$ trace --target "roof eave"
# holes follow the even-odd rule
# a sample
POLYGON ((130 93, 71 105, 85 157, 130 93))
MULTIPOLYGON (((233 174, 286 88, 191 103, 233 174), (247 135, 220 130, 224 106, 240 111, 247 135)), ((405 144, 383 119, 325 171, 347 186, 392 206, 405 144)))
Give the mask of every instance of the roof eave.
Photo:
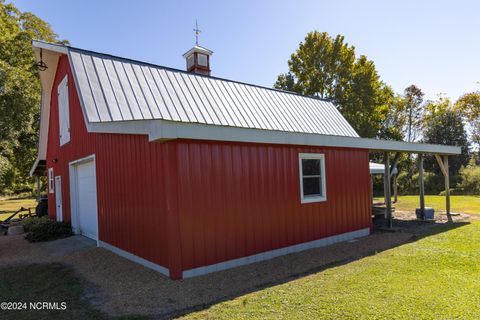
POLYGON ((461 154, 461 147, 452 146, 384 140, 345 136, 326 135, 307 133, 252 129, 214 125, 163 120, 142 120, 140 121, 123 121, 100 123, 90 123, 88 127, 92 132, 109 133, 147 134, 150 141, 161 141, 177 139, 186 139, 239 142, 294 145, 337 147, 359 149, 366 149, 372 151, 381 151, 449 155, 461 154))

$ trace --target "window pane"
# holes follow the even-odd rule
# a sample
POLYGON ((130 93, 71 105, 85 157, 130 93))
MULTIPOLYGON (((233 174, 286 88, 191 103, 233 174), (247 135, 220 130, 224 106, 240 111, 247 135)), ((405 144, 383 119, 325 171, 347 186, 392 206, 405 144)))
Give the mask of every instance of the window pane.
POLYGON ((202 54, 198 54, 198 64, 202 66, 207 66, 207 56, 202 54))
POLYGON ((318 177, 311 177, 309 178, 303 178, 303 192, 304 196, 320 195, 322 194, 321 185, 321 179, 318 177))
POLYGON ((307 175, 320 175, 320 159, 302 159, 302 172, 304 176, 307 175))

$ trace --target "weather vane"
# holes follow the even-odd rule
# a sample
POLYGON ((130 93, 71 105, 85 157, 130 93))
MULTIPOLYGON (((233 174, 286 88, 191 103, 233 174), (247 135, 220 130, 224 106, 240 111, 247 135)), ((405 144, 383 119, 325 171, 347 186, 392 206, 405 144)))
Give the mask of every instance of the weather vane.
POLYGON ((196 45, 198 45, 198 36, 200 35, 201 31, 202 30, 198 29, 198 23, 196 19, 196 25, 195 29, 192 30, 195 32, 196 43, 195 41, 196 45))

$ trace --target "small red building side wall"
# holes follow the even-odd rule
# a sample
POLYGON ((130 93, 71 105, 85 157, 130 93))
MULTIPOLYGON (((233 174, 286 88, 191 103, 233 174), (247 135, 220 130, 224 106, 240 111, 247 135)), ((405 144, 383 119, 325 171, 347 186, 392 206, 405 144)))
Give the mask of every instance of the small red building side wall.
POLYGON ((208 142, 183 140, 178 143, 178 167, 179 183, 178 188, 180 229, 182 258, 182 271, 284 247, 365 228, 371 228, 371 198, 369 168, 369 154, 368 150, 338 148, 208 142), (322 202, 302 204, 300 200, 299 165, 298 153, 325 153, 327 201, 322 202))
MULTIPOLYGON (((87 132, 83 115, 67 56, 62 56, 59 61, 57 72, 52 91, 47 151, 47 168, 53 167, 55 176, 62 176, 62 197, 63 219, 69 222, 71 217, 70 198, 69 162, 95 154, 96 165, 99 239, 112 245, 163 266, 169 267, 167 251, 168 242, 167 227, 167 207, 170 203, 166 198, 166 181, 171 181, 169 168, 176 158, 175 143, 150 143, 146 135, 96 134, 87 132), (68 75, 70 118, 70 141, 62 146, 59 145, 59 129, 57 87, 65 76, 68 75)), ((55 194, 49 194, 49 217, 56 218, 55 194)))

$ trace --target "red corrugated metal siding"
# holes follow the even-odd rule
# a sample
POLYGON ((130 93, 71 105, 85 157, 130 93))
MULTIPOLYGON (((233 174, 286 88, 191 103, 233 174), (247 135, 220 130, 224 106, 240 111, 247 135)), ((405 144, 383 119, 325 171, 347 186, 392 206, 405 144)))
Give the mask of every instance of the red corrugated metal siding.
POLYGON ((355 149, 316 147, 280 146, 253 144, 208 142, 184 140, 178 142, 178 198, 183 270, 216 263, 283 247, 360 229, 371 227, 371 214, 370 181, 368 166, 368 151, 355 149), (298 153, 325 153, 327 185, 327 202, 300 204, 298 153))
MULTIPOLYGON (((94 154, 96 158, 97 194, 99 221, 99 239, 127 251, 163 266, 168 266, 167 244, 167 205, 164 181, 170 173, 169 166, 171 162, 164 161, 164 150, 172 143, 150 143, 145 135, 92 134, 87 132, 67 56, 62 56, 59 62, 56 78, 53 86, 47 152, 47 167, 53 167, 55 176, 62 176, 63 216, 66 221, 70 220, 69 162, 94 154), (59 142, 58 127, 57 86, 67 73, 69 78, 69 95, 71 134, 70 142, 60 147, 59 142), (57 159, 57 163, 52 162, 57 159)), ((55 218, 55 194, 49 194, 49 215, 55 218)))

